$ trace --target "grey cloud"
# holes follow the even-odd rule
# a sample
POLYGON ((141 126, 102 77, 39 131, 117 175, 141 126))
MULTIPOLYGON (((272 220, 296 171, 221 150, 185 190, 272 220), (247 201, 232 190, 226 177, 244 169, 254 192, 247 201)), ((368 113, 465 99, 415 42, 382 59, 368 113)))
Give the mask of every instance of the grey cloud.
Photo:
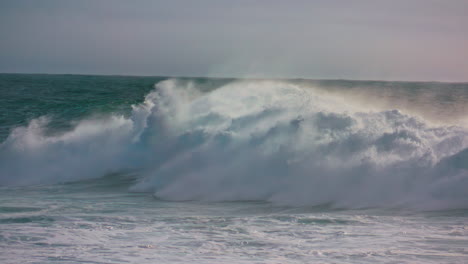
POLYGON ((0 2, 0 72, 28 72, 210 76, 248 76, 369 79, 468 81, 468 38, 465 28, 468 23, 468 1, 409 0, 383 1, 364 0, 360 1, 213 1, 123 1, 119 0, 77 1, 8 1, 0 2))

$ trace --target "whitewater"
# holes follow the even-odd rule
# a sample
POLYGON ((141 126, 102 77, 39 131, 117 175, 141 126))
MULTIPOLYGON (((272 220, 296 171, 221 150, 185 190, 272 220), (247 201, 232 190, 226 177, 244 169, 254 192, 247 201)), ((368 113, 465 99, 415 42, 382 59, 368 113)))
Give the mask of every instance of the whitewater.
MULTIPOLYGON (((92 89, 67 94, 60 112, 73 113, 57 126, 59 118, 45 110, 8 127, 0 148, 0 260, 4 263, 81 263, 188 263, 346 263, 466 263, 468 259, 468 130, 465 105, 468 98, 468 86, 461 84, 445 93, 452 92, 450 100, 441 102, 444 91, 437 84, 423 83, 417 85, 380 82, 372 84, 381 87, 396 85, 393 89, 374 88, 349 81, 336 81, 326 85, 304 80, 229 80, 206 82, 195 79, 162 78, 144 92, 143 101, 121 104, 128 108, 97 112, 97 106, 79 116, 66 102, 72 97, 99 95, 92 89)), ((81 85, 94 87, 93 81, 110 85, 122 79, 100 79, 96 77, 48 76, 8 76, 2 76, 1 88, 15 86, 18 80, 39 81, 57 91, 70 80, 81 89, 81 85)), ((111 92, 104 106, 110 108, 123 93, 111 92)), ((135 86, 143 85, 143 81, 135 77, 125 77, 135 86)), ((3 107, 6 116, 15 109, 3 107)))

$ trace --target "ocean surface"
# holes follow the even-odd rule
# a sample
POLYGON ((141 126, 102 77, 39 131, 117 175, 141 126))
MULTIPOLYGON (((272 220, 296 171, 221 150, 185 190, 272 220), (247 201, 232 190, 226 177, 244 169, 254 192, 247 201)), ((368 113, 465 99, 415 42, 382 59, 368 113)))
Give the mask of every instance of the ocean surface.
POLYGON ((0 74, 0 263, 468 263, 468 84, 329 80, 279 80, 57 75, 0 74))

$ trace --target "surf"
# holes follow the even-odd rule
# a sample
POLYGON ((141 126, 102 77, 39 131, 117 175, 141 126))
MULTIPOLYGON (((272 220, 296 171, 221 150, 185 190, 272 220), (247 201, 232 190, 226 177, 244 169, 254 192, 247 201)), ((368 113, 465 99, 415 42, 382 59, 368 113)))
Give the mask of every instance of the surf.
POLYGON ((0 185, 6 186, 61 183, 100 178, 107 175, 124 171, 138 171, 138 179, 128 187, 130 191, 152 193, 160 199, 177 201, 188 200, 211 201, 247 201, 256 200, 295 206, 328 204, 348 208, 374 207, 457 208, 468 208, 468 167, 468 129, 463 126, 436 124, 400 109, 371 108, 355 100, 325 92, 321 89, 287 81, 257 80, 234 81, 209 90, 200 89, 192 83, 171 78, 156 84, 154 90, 147 94, 143 102, 133 106, 130 116, 118 114, 81 120, 70 130, 52 136, 45 131, 50 120, 45 117, 32 120, 28 125, 14 129, 0 147, 0 185))

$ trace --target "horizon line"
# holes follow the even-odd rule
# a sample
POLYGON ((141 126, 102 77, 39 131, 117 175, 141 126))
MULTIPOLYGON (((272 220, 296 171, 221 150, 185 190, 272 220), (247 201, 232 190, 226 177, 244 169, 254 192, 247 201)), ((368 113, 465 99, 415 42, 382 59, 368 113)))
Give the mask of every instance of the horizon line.
POLYGON ((148 75, 144 74, 140 75, 136 74, 110 74, 88 73, 51 73, 29 72, 0 72, 0 75, 4 75, 8 74, 13 75, 61 75, 84 76, 121 77, 144 77, 167 78, 195 78, 218 79, 227 79, 250 80, 297 80, 320 81, 344 81, 367 82, 388 82, 411 83, 435 83, 458 84, 468 84, 468 81, 451 81, 429 80, 393 80, 389 79, 385 80, 373 79, 331 78, 322 78, 300 77, 240 77, 218 76, 203 76, 189 75, 185 76, 179 75, 148 75))

